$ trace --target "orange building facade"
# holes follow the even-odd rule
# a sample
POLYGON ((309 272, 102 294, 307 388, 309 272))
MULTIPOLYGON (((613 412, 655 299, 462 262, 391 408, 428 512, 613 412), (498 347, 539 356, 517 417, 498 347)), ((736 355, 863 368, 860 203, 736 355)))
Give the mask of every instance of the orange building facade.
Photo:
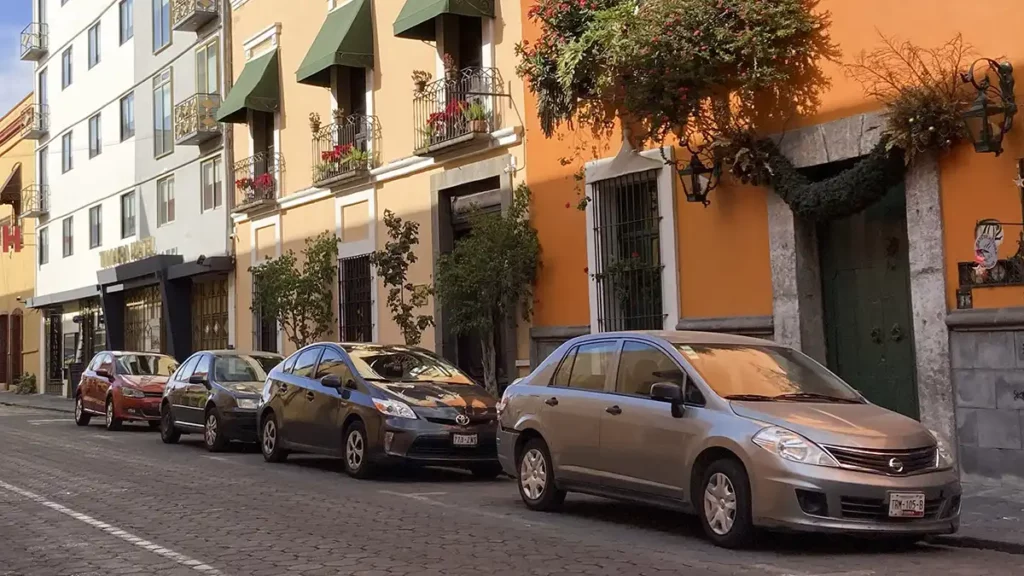
MULTIPOLYGON (((541 132, 534 95, 526 92, 526 158, 534 201, 532 217, 543 247, 530 349, 534 365, 567 338, 592 331, 647 328, 688 329, 757 335, 793 345, 830 367, 874 402, 920 419, 956 452, 964 477, 1023 478, 1024 470, 1024 288, 1016 256, 1024 218, 1019 164, 1024 155, 1024 127, 1007 133, 1002 155, 979 154, 966 142, 946 155, 921 157, 908 168, 904 184, 858 215, 822 224, 804 222, 769 188, 744 186, 727 178, 711 193, 709 206, 688 202, 674 169, 663 157, 680 158, 685 149, 632 151, 615 138, 588 142, 588 135, 564 129, 549 139, 541 132), (982 279, 974 274, 976 222, 986 219, 1002 221, 1005 240, 999 248, 999 264, 982 279), (610 286, 606 264, 633 256, 651 269, 633 272, 630 286, 610 286), (558 162, 569 146, 588 150, 581 183, 574 176, 580 166, 558 162)), ((822 0, 817 9, 832 12, 831 36, 842 51, 841 63, 822 63, 831 83, 815 116, 794 119, 781 142, 782 153, 810 175, 829 175, 868 153, 880 137, 884 111, 841 67, 859 54, 877 48, 883 35, 937 48, 962 32, 974 56, 1006 60, 1020 71, 1024 65, 1024 40, 1012 25, 1024 16, 1024 6, 986 0, 970 7, 947 0, 911 0, 904 2, 822 0)), ((524 37, 535 42, 540 30, 525 15, 534 1, 522 0, 524 37)))

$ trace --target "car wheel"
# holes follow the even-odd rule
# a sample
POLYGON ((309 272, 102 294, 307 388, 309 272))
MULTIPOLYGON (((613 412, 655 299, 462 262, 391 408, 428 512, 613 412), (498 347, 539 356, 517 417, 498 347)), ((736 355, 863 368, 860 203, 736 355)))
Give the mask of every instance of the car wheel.
POLYGON ((158 421, 150 420, 149 422, 148 420, 148 425, 151 430, 154 430, 159 429, 160 425, 161 425, 160 421, 158 421))
POLYGON ((469 468, 473 476, 482 479, 494 479, 503 472, 500 463, 494 462, 489 463, 477 464, 469 468))
POLYGON ((87 426, 90 422, 92 416, 85 411, 83 401, 81 395, 77 395, 75 403, 74 414, 75 421, 78 426, 87 426))
POLYGON ((521 498, 529 509, 541 511, 552 511, 558 509, 562 504, 566 496, 566 492, 557 488, 554 475, 552 462, 549 450, 545 442, 538 438, 529 441, 520 453, 518 464, 518 484, 521 498))
POLYGON ((751 539, 753 530, 749 479, 742 465, 736 460, 727 459, 714 462, 705 470, 701 484, 700 501, 696 503, 702 525, 707 536, 717 545, 728 548, 739 548, 745 546, 751 539))
POLYGON ((167 444, 173 444, 179 441, 181 434, 179 430, 175 427, 173 416, 169 407, 165 407, 162 412, 161 416, 160 425, 161 440, 167 444))
POLYGON ((287 452, 281 447, 279 435, 279 427, 275 413, 270 413, 265 418, 262 426, 260 438, 261 448, 262 453, 266 461, 276 463, 283 462, 287 456, 287 452))
POLYGON ((105 414, 105 426, 107 430, 112 431, 120 430, 122 425, 122 420, 115 417, 114 406, 112 398, 108 398, 106 403, 105 414))
POLYGON ((219 414, 216 408, 211 407, 206 413, 204 432, 204 440, 206 448, 211 452, 218 452, 223 451, 228 442, 226 436, 224 435, 219 414))
POLYGON ((372 465, 369 460, 369 448, 364 424, 360 421, 354 421, 346 430, 344 444, 344 465, 347 474, 354 478, 363 479, 369 478, 372 474, 372 465))

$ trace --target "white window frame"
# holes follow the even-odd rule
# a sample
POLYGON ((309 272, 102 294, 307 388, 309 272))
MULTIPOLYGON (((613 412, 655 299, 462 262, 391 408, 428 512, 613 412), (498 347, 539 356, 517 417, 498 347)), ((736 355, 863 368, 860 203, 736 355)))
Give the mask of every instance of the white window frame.
POLYGON ((200 162, 200 190, 201 196, 200 200, 201 210, 203 213, 219 209, 223 206, 225 194, 223 177, 224 175, 223 158, 219 155, 205 159, 200 162), (220 203, 217 202, 216 193, 216 187, 211 200, 211 204, 207 205, 207 198, 206 193, 208 185, 216 186, 220 184, 220 203), (209 164, 214 166, 212 183, 206 180, 206 168, 209 164))
MULTIPOLYGON (((587 194, 591 195, 594 182, 633 173, 655 170, 659 171, 657 178, 659 214, 661 218, 659 228, 659 240, 660 256, 663 267, 662 278, 662 301, 665 330, 675 330, 680 316, 676 225, 675 176, 674 164, 665 163, 664 157, 674 161, 674 148, 668 147, 636 153, 625 141, 622 150, 615 158, 605 158, 587 163, 585 170, 585 182, 587 194)), ((588 292, 591 333, 599 332, 598 318, 600 314, 596 281, 593 275, 601 272, 597 267, 595 241, 593 232, 595 224, 593 202, 588 202, 585 210, 587 235, 586 239, 588 272, 588 292)))
POLYGON ((194 51, 195 58, 196 88, 196 93, 205 94, 219 94, 220 90, 222 69, 220 56, 221 48, 220 46, 221 42, 219 37, 215 37, 199 45, 194 51), (211 50, 216 61, 215 70, 216 77, 212 83, 209 79, 208 68, 209 57, 211 53, 211 50), (203 70, 203 75, 206 79, 205 85, 201 81, 200 70, 203 70), (201 55, 206 56, 200 61, 201 55))
POLYGON ((173 109, 174 105, 173 90, 173 69, 169 67, 155 75, 153 79, 152 94, 153 100, 154 158, 161 158, 173 153, 175 148, 173 133, 173 109), (164 116, 158 117, 158 109, 157 102, 159 98, 163 106, 163 91, 166 89, 169 96, 167 106, 169 126, 163 126, 164 116), (163 134, 169 134, 166 146, 161 139, 163 134), (157 120, 161 121, 161 128, 157 129, 157 120))
POLYGON ((102 124, 101 113, 97 113, 89 118, 88 123, 89 151, 89 159, 94 158, 102 153, 102 124))
POLYGON ((61 56, 62 80, 62 91, 70 87, 73 82, 73 47, 70 46, 63 51, 61 56))
POLYGON ((171 0, 152 0, 153 26, 152 35, 153 41, 152 50, 153 54, 157 54, 173 44, 173 27, 171 21, 171 0), (158 45, 157 42, 158 36, 156 27, 160 26, 160 36, 163 36, 163 28, 166 24, 166 43, 158 45), (168 6, 168 17, 166 23, 162 17, 162 9, 165 4, 168 6))
POLYGON ((101 31, 100 22, 97 22, 87 30, 87 66, 90 70, 101 62, 101 31))
POLYGON ((91 250, 102 246, 102 205, 96 205, 89 208, 89 246, 91 250), (93 235, 94 229, 96 232, 95 244, 93 235))
POLYGON ((175 221, 176 217, 175 186, 175 179, 173 174, 160 179, 156 181, 157 213, 157 228, 171 224, 175 221))
MULTIPOLYGON (((338 241, 338 252, 339 274, 341 260, 348 258, 368 255, 376 250, 377 233, 376 192, 375 188, 368 189, 341 196, 335 197, 335 230, 338 241), (343 207, 357 204, 367 202, 368 208, 367 222, 368 232, 368 239, 352 242, 343 242, 343 230, 342 211, 343 207)), ((375 267, 371 265, 370 269, 371 279, 371 301, 372 341, 379 342, 378 283, 375 267)), ((338 310, 338 322, 340 327, 343 320, 341 316, 341 306, 338 310)), ((342 296, 339 292, 338 296, 339 302, 342 296)))
POLYGON ((126 239, 135 236, 137 232, 138 211, 137 202, 138 195, 136 189, 119 195, 119 203, 120 217, 119 221, 120 225, 121 238, 126 239), (125 197, 131 196, 130 204, 132 209, 131 218, 131 228, 126 230, 125 223, 125 197))
POLYGON ((61 138, 62 168, 62 174, 69 172, 73 169, 73 131, 68 130, 61 138))
POLYGON ((134 91, 122 97, 119 101, 120 128, 120 141, 125 141, 135 136, 135 119, 134 96, 134 91), (130 116, 126 123, 125 105, 128 104, 130 116))
POLYGON ((122 45, 134 37, 134 0, 121 0, 119 3, 119 42, 122 45))

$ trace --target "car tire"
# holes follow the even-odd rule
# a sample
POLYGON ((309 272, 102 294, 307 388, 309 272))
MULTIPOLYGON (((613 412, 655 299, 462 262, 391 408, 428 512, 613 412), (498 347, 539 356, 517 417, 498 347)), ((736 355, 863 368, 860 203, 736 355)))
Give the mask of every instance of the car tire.
POLYGON ((105 428, 109 431, 119 431, 122 427, 122 420, 115 417, 113 398, 108 398, 105 407, 105 428))
POLYGON ((219 413, 215 407, 211 407, 206 412, 204 422, 204 443, 208 451, 213 452, 221 452, 226 448, 228 441, 224 433, 221 420, 219 413))
POLYGON ((532 510, 541 511, 554 511, 561 507, 566 497, 566 492, 558 488, 556 484, 550 452, 545 442, 538 437, 527 442, 520 453, 517 462, 517 483, 521 497, 526 506, 532 510))
POLYGON ((162 442, 166 444, 175 444, 180 440, 181 432, 175 427, 173 415, 169 407, 164 407, 162 411, 160 423, 160 432, 162 442))
POLYGON ((88 426, 91 420, 91 415, 85 411, 82 397, 80 394, 76 396, 74 412, 75 423, 79 426, 88 426))
POLYGON ((492 480, 500 475, 503 471, 500 463, 496 462, 476 464, 468 468, 475 478, 487 480, 492 480))
POLYGON ((288 453, 281 446, 279 435, 280 426, 275 414, 272 412, 265 416, 260 431, 260 438, 261 452, 266 462, 279 463, 284 461, 287 457, 288 453))
POLYGON ((694 496, 695 504, 704 532, 713 543, 721 547, 734 549, 746 547, 751 541, 754 529, 752 519, 751 495, 748 475, 740 462, 734 459, 723 459, 714 462, 705 469, 700 485, 700 491, 694 496))
POLYGON ((343 441, 343 460, 346 473, 353 478, 362 479, 370 478, 373 473, 373 466, 369 459, 369 448, 365 426, 362 421, 356 420, 346 428, 343 441))
POLYGON ((158 421, 150 420, 149 422, 148 420, 148 425, 151 430, 158 430, 161 424, 160 421, 158 421))

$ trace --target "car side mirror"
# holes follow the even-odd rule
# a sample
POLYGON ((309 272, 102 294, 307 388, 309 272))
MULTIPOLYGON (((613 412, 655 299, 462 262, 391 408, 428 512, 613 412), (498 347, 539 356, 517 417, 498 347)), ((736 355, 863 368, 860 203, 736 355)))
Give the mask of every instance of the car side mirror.
POLYGON ((109 370, 104 368, 100 368, 95 371, 96 375, 102 378, 109 380, 113 380, 113 375, 109 370))
POLYGON ((357 390, 358 388, 357 384, 356 384, 355 380, 351 379, 348 379, 345 383, 345 388, 351 390, 357 390))
POLYGON ((674 404, 681 404, 683 401, 682 391, 679 385, 671 383, 657 383, 652 385, 650 393, 651 398, 658 401, 674 404))
POLYGON ((194 374, 189 377, 188 382, 191 384, 200 384, 209 387, 208 377, 198 374, 194 374))
POLYGON ((338 389, 342 388, 342 383, 340 377, 334 374, 329 374, 322 377, 320 381, 322 385, 329 388, 338 389))

